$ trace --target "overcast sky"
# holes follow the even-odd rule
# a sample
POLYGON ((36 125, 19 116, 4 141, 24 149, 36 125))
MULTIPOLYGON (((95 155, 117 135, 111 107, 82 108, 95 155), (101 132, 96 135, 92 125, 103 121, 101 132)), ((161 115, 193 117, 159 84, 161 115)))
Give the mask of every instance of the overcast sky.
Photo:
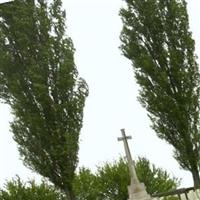
POLYGON ((0 3, 4 3, 14 1, 12 0, 0 0, 0 3))
MULTIPOLYGON (((80 143, 79 161, 79 166, 84 166, 95 170, 96 165, 101 165, 106 161, 112 161, 119 158, 120 155, 124 155, 123 143, 117 141, 117 137, 121 136, 120 129, 125 128, 128 135, 132 135, 133 139, 129 141, 130 148, 134 159, 140 156, 144 156, 157 166, 161 167, 177 177, 182 178, 182 187, 192 186, 192 179, 190 173, 180 169, 179 165, 173 158, 173 148, 164 141, 157 138, 155 133, 150 128, 150 122, 147 116, 146 110, 143 109, 137 100, 138 92, 138 87, 135 82, 133 73, 130 61, 123 57, 119 49, 120 44, 119 37, 122 25, 118 15, 120 7, 122 6, 122 0, 65 0, 64 6, 67 12, 67 32, 73 40, 76 50, 75 57, 75 61, 80 74, 87 82, 89 86, 90 93, 87 99, 84 115, 84 125, 81 132, 80 143)), ((22 162, 20 161, 16 146, 12 139, 12 133, 9 132, 9 123, 12 119, 9 109, 6 105, 0 105, 0 116, 1 120, 0 125, 1 130, 0 139, 0 185, 4 184, 6 179, 10 179, 17 174, 24 179, 32 178, 37 176, 23 166, 22 162)), ((190 16, 190 23, 196 43, 197 54, 200 55, 200 30, 198 27, 198 23, 200 16, 200 0, 188 0, 188 8, 190 16)))

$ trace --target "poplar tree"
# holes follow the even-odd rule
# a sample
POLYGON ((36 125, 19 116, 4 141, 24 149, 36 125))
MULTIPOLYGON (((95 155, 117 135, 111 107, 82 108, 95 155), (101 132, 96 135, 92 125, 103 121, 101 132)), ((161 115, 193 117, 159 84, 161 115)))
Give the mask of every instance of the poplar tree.
POLYGON ((121 34, 121 49, 124 56, 131 60, 133 67, 136 80, 140 87, 139 95, 139 99, 141 103, 147 110, 152 123, 152 127, 160 138, 162 138, 174 147, 174 156, 182 168, 191 172, 193 177, 195 187, 200 186, 199 168, 200 154, 200 140, 199 117, 199 74, 197 61, 195 53, 195 45, 189 26, 187 8, 185 0, 125 0, 126 6, 119 11, 123 22, 123 28, 121 34))
POLYGON ((15 0, 13 3, 0 5, 0 97, 3 102, 10 105, 14 118, 11 124, 11 128, 21 156, 26 166, 47 178, 66 194, 67 200, 74 200, 75 198, 72 186, 74 175, 78 160, 79 136, 82 125, 83 111, 86 96, 88 95, 88 91, 86 82, 78 76, 78 72, 74 60, 74 47, 71 39, 66 35, 65 18, 65 13, 62 9, 62 4, 61 0, 54 0, 50 3, 46 0, 15 0))

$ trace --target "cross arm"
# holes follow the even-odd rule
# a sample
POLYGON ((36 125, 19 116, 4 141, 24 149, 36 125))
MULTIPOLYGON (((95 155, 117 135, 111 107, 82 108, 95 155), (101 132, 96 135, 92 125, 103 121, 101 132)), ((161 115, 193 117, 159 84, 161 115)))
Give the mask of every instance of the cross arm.
POLYGON ((132 136, 126 136, 124 137, 119 137, 118 138, 117 137, 118 141, 122 141, 126 139, 132 139, 132 136))

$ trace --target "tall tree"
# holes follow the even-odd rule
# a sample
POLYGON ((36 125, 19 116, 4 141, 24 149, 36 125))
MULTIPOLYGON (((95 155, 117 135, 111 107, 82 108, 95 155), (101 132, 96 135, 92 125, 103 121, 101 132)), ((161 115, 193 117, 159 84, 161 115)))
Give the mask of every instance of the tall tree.
MULTIPOLYGON (((112 163, 106 163, 102 166, 99 166, 96 173, 92 173, 89 169, 82 168, 76 176, 74 180, 74 187, 77 199, 80 200, 91 200, 95 199, 100 200, 127 200, 128 196, 128 192, 127 187, 130 183, 130 179, 127 162, 122 158, 112 163)), ((156 165, 150 163, 146 158, 139 158, 136 163, 136 169, 139 180, 145 184, 147 191, 151 194, 155 194, 168 191, 176 188, 179 184, 179 180, 175 177, 171 177, 165 170, 154 166, 156 165)))
POLYGON ((198 67, 196 60, 196 56, 194 52, 195 48, 195 44, 190 32, 186 4, 185 0, 125 0, 126 6, 119 11, 123 22, 123 29, 121 35, 122 44, 121 49, 125 57, 131 60, 135 73, 136 80, 140 86, 140 95, 139 99, 142 104, 147 110, 152 123, 153 128, 159 137, 165 140, 174 147, 174 156, 179 163, 181 167, 191 172, 193 177, 195 187, 200 186, 199 168, 200 154, 200 141, 199 118, 199 91, 200 81, 198 67))
POLYGON ((14 120, 11 124, 12 131, 14 135, 14 140, 18 143, 18 148, 26 166, 46 177, 58 187, 65 192, 68 200, 75 200, 72 184, 76 167, 78 162, 79 136, 82 125, 84 103, 85 99, 88 94, 87 84, 84 80, 78 77, 78 73, 74 61, 74 48, 71 39, 65 34, 65 13, 62 9, 62 5, 61 0, 53 0, 51 4, 46 0, 16 0, 11 4, 0 5, 0 96, 2 100, 10 105, 14 116, 14 120))

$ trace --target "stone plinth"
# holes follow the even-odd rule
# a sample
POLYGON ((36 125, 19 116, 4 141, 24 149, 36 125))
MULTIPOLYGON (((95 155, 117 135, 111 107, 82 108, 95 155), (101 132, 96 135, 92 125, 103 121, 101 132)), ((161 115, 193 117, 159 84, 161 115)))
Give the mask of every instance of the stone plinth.
POLYGON ((136 184, 132 184, 129 186, 128 187, 129 199, 127 200, 151 200, 151 196, 147 193, 145 187, 143 183, 138 183, 136 184))

